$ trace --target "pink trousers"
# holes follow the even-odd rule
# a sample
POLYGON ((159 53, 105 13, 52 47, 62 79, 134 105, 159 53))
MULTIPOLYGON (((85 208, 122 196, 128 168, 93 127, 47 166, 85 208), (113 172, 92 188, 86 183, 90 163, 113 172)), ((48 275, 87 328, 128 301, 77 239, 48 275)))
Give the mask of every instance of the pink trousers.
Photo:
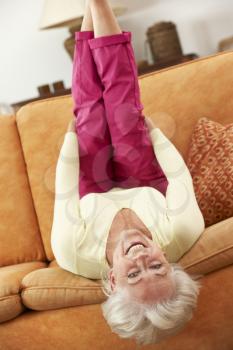
POLYGON ((140 93, 137 75, 137 69, 133 49, 131 43, 131 32, 127 32, 94 38, 94 33, 90 31, 75 32, 76 41, 73 64, 72 83, 72 93, 74 104, 74 114, 76 118, 76 130, 78 137, 80 163, 79 192, 80 198, 89 193, 95 192, 105 192, 114 187, 128 188, 144 186, 154 187, 165 196, 168 183, 167 179, 156 158, 144 115, 142 114, 143 106, 140 101, 140 93))

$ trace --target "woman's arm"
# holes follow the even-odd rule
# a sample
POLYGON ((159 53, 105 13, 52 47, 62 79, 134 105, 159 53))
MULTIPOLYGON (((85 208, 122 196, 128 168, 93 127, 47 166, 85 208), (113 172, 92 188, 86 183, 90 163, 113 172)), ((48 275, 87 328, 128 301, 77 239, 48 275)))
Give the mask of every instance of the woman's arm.
POLYGON ((204 219, 196 199, 191 175, 182 156, 172 143, 163 133, 159 128, 152 128, 150 134, 152 141, 155 154, 167 178, 169 183, 166 194, 167 214, 173 226, 173 231, 176 235, 176 239, 184 249, 189 249, 205 228, 204 219))
POLYGON ((189 187, 192 186, 192 178, 190 173, 186 165, 182 156, 179 152, 174 145, 165 135, 159 128, 154 126, 153 122, 149 121, 150 125, 150 136, 152 141, 154 152, 157 158, 159 163, 163 170, 169 182, 179 181, 185 184, 189 187))
POLYGON ((76 249, 79 239, 83 233, 85 227, 84 222, 80 214, 78 181, 79 177, 79 158, 77 134, 76 135, 74 120, 72 120, 69 124, 67 131, 65 135, 63 144, 61 148, 56 167, 55 188, 55 197, 53 222, 51 236, 51 243, 53 252, 58 264, 63 268, 71 272, 76 273, 76 249))

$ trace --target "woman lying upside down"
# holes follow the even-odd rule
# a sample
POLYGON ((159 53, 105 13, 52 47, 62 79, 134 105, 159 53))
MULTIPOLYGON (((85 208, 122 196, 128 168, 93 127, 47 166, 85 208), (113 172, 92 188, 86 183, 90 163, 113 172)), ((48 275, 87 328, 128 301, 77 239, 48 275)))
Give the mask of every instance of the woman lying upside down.
POLYGON ((181 155, 159 128, 147 123, 142 111, 135 59, 131 41, 131 32, 122 31, 107 0, 88 0, 81 29, 76 35, 76 42, 73 67, 72 92, 74 103, 75 122, 71 121, 65 136, 58 160, 56 170, 54 216, 52 230, 51 242, 54 255, 59 265, 64 269, 87 278, 96 279, 102 278, 104 291, 108 298, 102 305, 103 314, 111 329, 123 338, 134 337, 139 344, 155 343, 180 330, 192 316, 199 290, 199 283, 191 278, 176 262, 194 243, 204 230, 204 220, 196 200, 191 175, 181 155))

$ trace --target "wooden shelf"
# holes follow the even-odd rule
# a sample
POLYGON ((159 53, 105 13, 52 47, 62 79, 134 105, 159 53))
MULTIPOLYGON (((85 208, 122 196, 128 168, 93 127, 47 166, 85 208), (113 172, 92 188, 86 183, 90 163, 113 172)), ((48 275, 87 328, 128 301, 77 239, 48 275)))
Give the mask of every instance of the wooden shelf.
POLYGON ((146 65, 143 67, 139 67, 138 70, 138 75, 142 75, 148 73, 175 65, 190 61, 195 59, 199 56, 194 53, 192 53, 190 54, 184 55, 178 58, 174 59, 169 59, 165 61, 163 61, 157 62, 152 65, 146 65))

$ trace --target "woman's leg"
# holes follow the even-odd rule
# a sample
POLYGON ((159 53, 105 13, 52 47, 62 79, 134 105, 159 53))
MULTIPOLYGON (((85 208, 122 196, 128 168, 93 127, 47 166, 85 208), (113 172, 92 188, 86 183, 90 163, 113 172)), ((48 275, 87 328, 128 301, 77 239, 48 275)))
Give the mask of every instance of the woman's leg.
POLYGON ((85 6, 85 10, 83 18, 81 27, 81 31, 90 31, 94 32, 94 28, 93 23, 92 16, 89 4, 90 3, 86 0, 85 6))
POLYGON ((118 34, 122 33, 121 29, 116 19, 112 9, 108 1, 106 0, 88 0, 89 10, 90 8, 93 23, 94 33, 95 37, 97 37, 114 34, 118 34))
POLYGON ((107 120, 114 149, 113 155, 115 179, 121 187, 129 188, 139 186, 151 186, 161 191, 165 195, 168 183, 167 179, 157 160, 144 116, 142 113, 143 107, 140 100, 140 93, 137 75, 137 69, 133 49, 131 43, 131 32, 122 32, 117 22, 107 0, 89 0, 93 22, 95 38, 89 40, 89 44, 104 88, 103 96, 104 100, 107 120))
POLYGON ((76 40, 73 65, 72 82, 72 94, 74 102, 74 113, 76 117, 76 131, 78 136, 80 163, 79 190, 80 198, 91 192, 103 192, 107 191, 113 187, 112 181, 113 177, 112 156, 112 150, 111 139, 106 119, 105 110, 102 93, 103 93, 103 87, 101 82, 88 44, 88 40, 94 37, 93 27, 90 9, 87 4, 80 32, 75 33, 76 40))

